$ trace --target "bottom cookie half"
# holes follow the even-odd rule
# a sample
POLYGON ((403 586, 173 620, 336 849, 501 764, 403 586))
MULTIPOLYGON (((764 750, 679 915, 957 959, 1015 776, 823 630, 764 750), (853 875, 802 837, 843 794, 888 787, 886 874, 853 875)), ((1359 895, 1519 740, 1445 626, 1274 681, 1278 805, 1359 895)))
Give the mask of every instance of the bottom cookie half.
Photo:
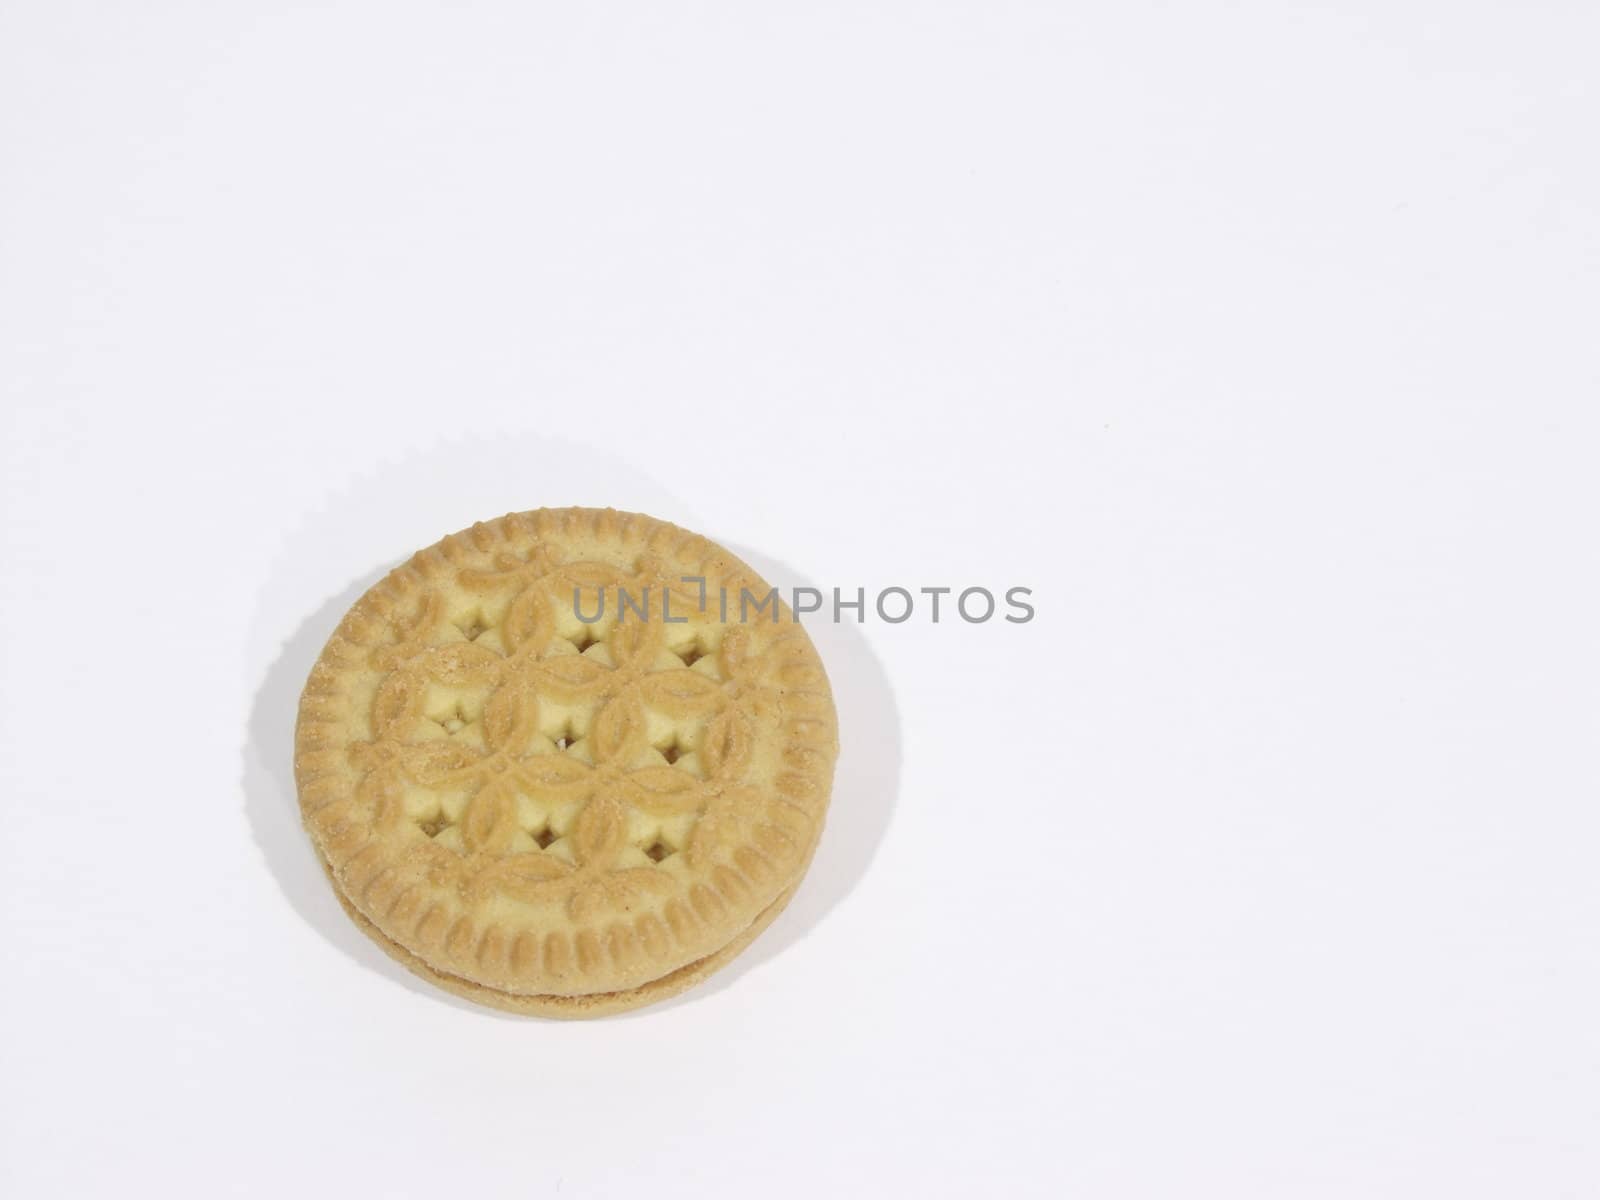
POLYGON ((325 862, 321 862, 339 902, 354 923, 398 963, 434 985, 476 1003, 519 1014, 559 1019, 578 1019, 616 1014, 668 999, 700 983, 740 954, 784 909, 799 886, 800 878, 782 893, 747 927, 719 950, 638 987, 620 991, 573 996, 516 994, 497 990, 439 970, 387 936, 347 900, 325 862))

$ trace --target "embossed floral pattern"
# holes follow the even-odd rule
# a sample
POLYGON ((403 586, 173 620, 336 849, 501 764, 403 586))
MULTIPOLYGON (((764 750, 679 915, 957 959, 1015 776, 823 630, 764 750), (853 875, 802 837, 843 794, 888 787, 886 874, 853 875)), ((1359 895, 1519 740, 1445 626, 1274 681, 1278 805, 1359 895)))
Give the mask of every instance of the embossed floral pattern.
MULTIPOLYGON (((700 633, 663 620, 696 614, 700 596, 649 555, 640 555, 631 573, 594 561, 563 563, 549 545, 537 544, 525 553, 500 552, 487 566, 459 569, 452 594, 479 597, 499 615, 492 625, 473 612, 459 617, 443 590, 428 590, 410 612, 390 619, 390 636, 370 652, 372 665, 385 673, 371 702, 371 740, 349 746, 349 759, 362 772, 360 791, 385 826, 417 829, 409 853, 435 883, 455 885, 469 899, 498 894, 533 904, 562 904, 576 921, 676 887, 672 866, 645 855, 644 837, 668 859, 681 852, 690 869, 704 870, 750 835, 744 813, 760 811, 759 796, 746 775, 754 729, 781 720, 783 699, 757 635, 739 626, 723 628, 714 655, 701 653, 700 633), (584 632, 557 616, 566 605, 593 614, 602 597, 626 591, 643 610, 616 612, 584 632), (447 722, 429 718, 429 697, 442 693, 470 697, 447 722), (417 805, 436 804, 438 817, 418 821, 417 805), (669 634, 684 638, 677 654, 668 646, 669 634)), ((764 639, 780 645, 782 633, 764 633, 764 639)))

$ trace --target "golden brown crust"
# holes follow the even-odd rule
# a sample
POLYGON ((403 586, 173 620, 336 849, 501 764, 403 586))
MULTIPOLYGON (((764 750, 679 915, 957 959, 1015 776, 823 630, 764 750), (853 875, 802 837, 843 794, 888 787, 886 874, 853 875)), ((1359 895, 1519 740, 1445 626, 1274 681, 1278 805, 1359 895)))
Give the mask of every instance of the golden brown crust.
POLYGON ((336 898, 354 923, 399 964, 434 985, 470 1001, 520 1015, 560 1019, 577 1019, 613 1015, 670 999, 703 981, 737 956, 784 910, 799 884, 788 888, 747 928, 717 952, 678 969, 661 978, 628 990, 577 996, 519 995, 497 991, 455 976, 438 971, 384 935, 335 888, 336 898))
POLYGON ((726 952, 793 890, 820 835, 837 747, 836 722, 826 677, 809 639, 781 603, 752 619, 721 611, 718 595, 766 597, 770 589, 745 564, 707 540, 651 518, 609 510, 562 509, 513 514, 446 538, 398 567, 356 602, 314 666, 299 708, 295 763, 303 815, 342 901, 382 945, 472 998, 528 999, 520 1011, 549 1011, 559 998, 631 996, 686 971, 690 983, 733 955, 726 952), (592 625, 579 618, 593 614, 604 595, 609 611, 592 625))

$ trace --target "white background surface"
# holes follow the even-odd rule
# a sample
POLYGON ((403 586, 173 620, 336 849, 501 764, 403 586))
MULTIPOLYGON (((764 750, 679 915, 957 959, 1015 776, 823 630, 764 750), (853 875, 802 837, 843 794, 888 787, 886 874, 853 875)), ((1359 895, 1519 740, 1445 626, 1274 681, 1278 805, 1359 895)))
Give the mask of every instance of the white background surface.
POLYGON ((1596 323, 1600 303, 1593 4, 685 5, 9 3, 0 17, 0 385, 5 390, 0 1175, 11 1195, 83 1194, 721 1196, 1067 1194, 1097 1197, 1583 1197, 1600 1190, 1600 1012, 1596 323), (837 687, 846 740, 828 838, 796 904, 733 970, 659 1011, 581 1025, 518 1021, 472 1009, 410 980, 345 924, 299 831, 287 770, 292 709, 310 659, 358 588, 407 552, 481 516, 569 502, 643 509, 727 540, 787 584, 1033 587, 1033 624, 814 626, 837 687))

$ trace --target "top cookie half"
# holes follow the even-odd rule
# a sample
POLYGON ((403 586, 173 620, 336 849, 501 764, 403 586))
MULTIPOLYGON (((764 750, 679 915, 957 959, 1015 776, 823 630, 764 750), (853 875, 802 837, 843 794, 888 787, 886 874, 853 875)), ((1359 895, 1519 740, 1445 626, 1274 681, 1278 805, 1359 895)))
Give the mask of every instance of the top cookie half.
POLYGON ((484 522, 421 551, 368 591, 345 617, 314 667, 301 700, 296 736, 295 775, 306 825, 343 895, 387 937, 440 971, 514 995, 582 996, 640 986, 723 948, 800 876, 820 832, 837 752, 836 717, 826 677, 811 641, 781 601, 758 608, 771 589, 745 564, 707 539, 648 517, 595 509, 544 509, 484 522))

